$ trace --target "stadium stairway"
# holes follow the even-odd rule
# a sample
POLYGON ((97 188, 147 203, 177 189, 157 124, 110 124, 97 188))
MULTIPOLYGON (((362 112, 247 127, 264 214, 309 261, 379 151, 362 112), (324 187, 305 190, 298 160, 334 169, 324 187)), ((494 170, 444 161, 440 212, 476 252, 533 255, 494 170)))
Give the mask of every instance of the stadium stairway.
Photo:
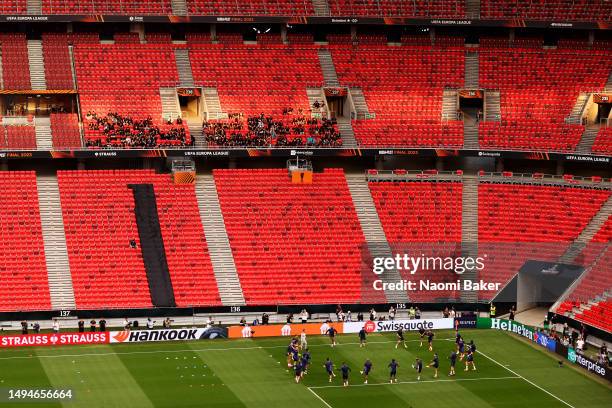
POLYGON ((37 185, 39 206, 49 286, 52 309, 57 310, 71 310, 76 308, 72 279, 68 257, 58 182, 56 174, 47 175, 37 174, 37 185))
POLYGON ((175 56, 176 66, 179 78, 180 86, 183 87, 195 87, 192 71, 189 54, 189 50, 183 48, 179 48, 174 50, 175 56))
POLYGON ((559 263, 571 263, 579 256, 582 251, 606 222, 612 213, 612 194, 607 200, 589 222, 576 238, 570 245, 564 254, 558 260, 559 263))
POLYGON ((203 94, 206 107, 207 115, 207 119, 210 120, 223 119, 221 118, 227 117, 227 114, 223 112, 221 106, 217 88, 213 87, 204 87, 203 90, 203 94))
POLYGON ((186 0, 171 0, 172 14, 178 16, 186 16, 187 14, 187 9, 186 0))
POLYGON ((221 299, 222 305, 245 305, 244 296, 237 272, 231 248, 219 202, 216 185, 213 174, 197 174, 195 188, 198 205, 209 253, 221 299))
POLYGON ((187 123, 190 135, 194 140, 194 146, 197 148, 206 148, 208 145, 205 139, 202 128, 202 122, 198 119, 192 119, 187 119, 187 123))
POLYGON ((604 92, 612 92, 612 69, 611 72, 610 72, 605 86, 604 87, 604 92))
POLYGON ((178 97, 175 88, 160 88, 159 91, 161 101, 162 109, 162 114, 164 119, 170 119, 174 120, 181 115, 178 97))
POLYGON ((350 119, 351 118, 340 117, 342 118, 337 118, 338 128, 342 138, 342 146, 346 148, 357 148, 357 143, 350 119))
POLYGON ((464 126, 464 149, 479 149, 479 133, 478 124, 473 122, 471 119, 464 119, 463 128, 464 126))
POLYGON ((465 80, 464 85, 466 89, 474 90, 479 89, 479 53, 476 51, 465 51, 465 80))
MULTIPOLYGON (((478 187, 479 183, 476 176, 466 176, 463 177, 462 200, 462 242, 461 244, 463 257, 478 257, 478 212, 479 208, 478 201, 478 187)), ((462 290, 460 296, 461 302, 476 302, 478 297, 477 291, 466 291, 462 290)), ((462 280, 477 280, 477 271, 473 269, 465 271, 461 276, 462 280)))
MULTIPOLYGON (((316 101, 320 103, 321 102, 325 103, 326 105, 327 114, 329 115, 329 110, 323 89, 318 87, 307 87, 306 91, 309 102, 311 109, 316 101)), ((313 113, 319 113, 319 112, 313 109, 313 113)))
POLYGON ((500 90, 486 90, 484 103, 485 103, 484 111, 486 121, 501 121, 501 109, 500 90))
POLYGON ((466 17, 474 19, 479 19, 480 17, 481 5, 481 1, 479 0, 465 0, 466 17))
POLYGON ((41 15, 42 13, 42 0, 27 0, 26 6, 27 8, 27 14, 32 15, 41 15))
POLYGON ((353 87, 349 89, 357 114, 357 118, 366 118, 369 114, 369 109, 365 97, 361 88, 357 87, 353 87))
POLYGON ((584 110, 591 94, 587 93, 581 92, 577 98, 576 102, 570 114, 566 119, 566 122, 570 124, 581 124, 581 117, 584 110))
POLYGON ((456 120, 457 116, 458 101, 456 89, 443 89, 442 110, 442 120, 456 120))
POLYGON ((324 85, 327 87, 339 87, 340 85, 335 67, 333 61, 331 53, 328 49, 318 49, 318 56, 324 79, 324 85))
POLYGON ((0 51, 0 89, 4 89, 3 68, 2 66, 1 49, 0 51))
MULTIPOLYGON (((347 183, 356 211, 371 257, 391 257, 392 253, 391 248, 388 242, 380 220, 366 179, 363 173, 346 173, 345 176, 347 183)), ((409 301, 407 293, 396 291, 386 291, 385 295, 389 303, 403 303, 409 301)), ((379 278, 384 282, 398 282, 402 279, 398 269, 394 269, 385 271, 379 278)))
POLYGON ((28 40, 27 45, 31 85, 33 90, 47 90, 44 61, 42 44, 42 40, 28 40))
POLYGON ((592 148, 600 128, 599 126, 587 126, 584 131, 582 135, 581 139, 576 148, 577 153, 588 154, 592 153, 592 148))
POLYGON ((314 10, 316 16, 328 16, 331 14, 329 4, 327 0, 312 0, 312 2, 314 10))
POLYGON ((46 150, 52 150, 53 146, 51 126, 50 119, 49 117, 37 117, 35 121, 36 145, 37 149, 46 150))

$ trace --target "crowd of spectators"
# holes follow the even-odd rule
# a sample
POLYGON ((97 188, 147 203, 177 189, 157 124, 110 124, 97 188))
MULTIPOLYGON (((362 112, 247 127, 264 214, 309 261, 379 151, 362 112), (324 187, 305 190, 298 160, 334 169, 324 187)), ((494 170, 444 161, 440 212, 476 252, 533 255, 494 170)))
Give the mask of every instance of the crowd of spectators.
POLYGON ((88 112, 86 117, 87 121, 86 142, 86 147, 143 148, 153 148, 165 146, 187 147, 195 144, 179 117, 175 122, 169 121, 160 127, 154 124, 151 117, 141 120, 136 120, 128 116, 121 115, 117 113, 109 113, 104 116, 99 116, 93 112, 88 112))
POLYGON ((263 114, 245 117, 241 114, 230 114, 228 119, 207 121, 203 125, 203 132, 208 143, 216 146, 233 147, 297 147, 301 146, 314 147, 337 147, 342 146, 342 140, 335 119, 326 119, 308 118, 300 112, 295 113, 287 108, 279 119, 272 116, 263 114))

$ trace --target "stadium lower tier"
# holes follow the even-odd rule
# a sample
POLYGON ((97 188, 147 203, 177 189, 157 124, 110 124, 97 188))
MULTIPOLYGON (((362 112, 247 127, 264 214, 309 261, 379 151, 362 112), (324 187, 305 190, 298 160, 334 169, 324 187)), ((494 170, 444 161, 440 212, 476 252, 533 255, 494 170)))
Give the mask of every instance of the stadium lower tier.
MULTIPOLYGON (((373 270, 373 259, 408 253, 412 258, 452 259, 476 255, 485 261, 473 278, 504 286, 528 260, 557 261, 580 235, 591 234, 593 241, 574 261, 585 266, 585 276, 565 300, 593 305, 611 294, 610 253, 602 250, 612 239, 611 215, 604 213, 612 192, 605 185, 585 184, 546 185, 543 181, 508 178, 502 183, 479 177, 476 193, 466 192, 464 179, 459 175, 452 179, 412 179, 376 180, 357 173, 347 177, 342 169, 327 169, 308 178, 291 178, 286 169, 219 169, 207 175, 198 175, 196 184, 177 184, 170 174, 160 174, 150 170, 69 170, 57 171, 57 197, 45 190, 38 201, 37 190, 41 188, 34 172, 0 172, 3 204, 0 208, 0 233, 4 234, 0 262, 1 290, 0 311, 44 310, 61 303, 63 291, 73 292, 76 309, 218 306, 232 301, 249 305, 385 303, 390 294, 374 288, 374 281, 381 278, 373 270), (69 270, 56 271, 62 261, 53 238, 62 232, 50 232, 61 215, 69 270), (478 252, 465 253, 463 232, 477 216, 478 252), (380 252, 371 230, 378 221, 390 249, 380 252), (462 207, 467 194, 474 194, 479 206, 462 207), (48 208, 57 208, 62 214, 52 214, 48 208), (54 250, 45 254, 45 244, 54 250)), ((384 279, 422 280, 442 285, 437 291, 401 289, 397 295, 409 302, 453 302, 463 297, 463 289, 447 286, 459 279, 456 268, 449 269, 435 262, 410 269, 397 267, 398 275, 384 275, 384 279)), ((498 292, 479 288, 475 298, 490 301, 498 292)))

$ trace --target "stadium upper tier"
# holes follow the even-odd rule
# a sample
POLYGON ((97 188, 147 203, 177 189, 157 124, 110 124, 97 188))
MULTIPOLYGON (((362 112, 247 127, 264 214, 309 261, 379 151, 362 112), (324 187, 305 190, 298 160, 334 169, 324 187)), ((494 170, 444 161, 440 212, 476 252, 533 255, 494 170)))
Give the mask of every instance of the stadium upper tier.
MULTIPOLYGON (((160 272, 169 278, 165 288, 177 307, 228 305, 227 283, 233 281, 240 298, 248 305, 366 303, 385 303, 388 293, 373 290, 372 256, 381 256, 374 244, 390 243, 386 255, 399 254, 447 258, 465 257, 466 231, 477 238, 477 254, 485 259, 483 268, 472 277, 504 286, 528 260, 584 264, 586 273, 565 298, 559 312, 572 312, 590 322, 604 307, 611 293, 609 244, 612 237, 611 192, 608 182, 571 180, 548 181, 536 175, 532 178, 477 176, 422 174, 417 177, 401 172, 345 175, 342 169, 327 169, 305 184, 292 182, 286 169, 224 169, 197 175, 197 184, 175 184, 170 174, 157 174, 150 170, 58 170, 55 196, 34 172, 0 172, 4 203, 0 216, 0 231, 3 235, 0 262, 0 277, 5 295, 0 298, 0 311, 48 310, 68 293, 74 293, 75 309, 155 307, 162 282, 160 272), (65 265, 57 275, 58 247, 64 248, 63 240, 57 241, 57 235, 65 235, 65 265), (580 254, 562 262, 579 242, 590 242, 580 254), (63 228, 48 234, 60 213, 63 228), (50 217, 49 208, 57 208, 58 216, 50 217), (159 246, 148 245, 157 238, 159 246)), ((464 291, 451 289, 435 291, 406 291, 401 295, 411 302, 445 302, 463 299, 464 291)), ((405 269, 398 275, 405 279, 428 279, 437 283, 453 283, 459 278, 454 272, 435 265, 419 268, 413 276, 405 269)), ((475 291, 473 300, 492 300, 497 292, 483 289, 475 291)))
MULTIPOLYGON (((115 33, 114 42, 102 41, 96 33, 42 34, 41 59, 33 58, 36 42, 21 34, 0 34, 2 89, 17 94, 33 90, 79 92, 82 136, 75 115, 52 115, 49 131, 54 149, 83 146, 97 148, 146 147, 260 147, 271 146, 464 148, 571 152, 611 154, 610 130, 605 128, 604 109, 599 113, 591 95, 612 89, 612 52, 603 42, 559 41, 558 48, 545 49, 541 38, 516 38, 512 45, 508 39, 482 38, 478 48, 464 46, 464 38, 439 36, 433 41, 427 36, 402 37, 402 43, 388 44, 385 36, 359 36, 354 43, 348 35, 328 35, 327 43, 315 43, 310 36, 290 35, 284 44, 279 35, 259 35, 257 43, 245 43, 240 35, 220 34, 214 43, 208 34, 187 34, 186 41, 173 42, 168 34, 115 33), (109 129, 92 129, 91 116, 105 117, 113 113, 132 121, 147 121, 169 135, 134 144, 135 134, 109 135, 109 129), (266 121, 264 137, 243 129, 231 129, 234 117, 241 123, 261 114, 290 129, 274 132, 266 121), (293 129, 296 116, 301 123, 303 117, 335 116, 339 123, 308 123, 312 130, 293 129), (177 88, 199 88, 198 104, 180 99, 177 88), (480 89, 480 108, 462 97, 462 91, 480 89), (172 122, 181 114, 190 125, 172 122), (277 134, 288 135, 288 140, 275 141, 277 134), (227 135, 243 132, 237 141, 227 135), (337 90, 340 100, 325 90, 337 90), (212 127, 224 128, 212 135, 212 127), (343 131, 355 136, 346 140, 343 131)), ((10 149, 44 149, 46 145, 38 140, 38 126, 49 126, 33 117, 42 115, 24 103, 7 102, 1 115, 23 117, 22 121, 3 121, 0 146, 10 149)), ((61 105, 76 113, 76 99, 61 105)))
MULTIPOLYGON (((182 1, 160 0, 95 0, 85 1, 41 0, 39 6, 43 14, 56 15, 88 15, 92 14, 113 15, 188 15, 269 16, 343 16, 378 17, 443 18, 520 19, 554 21, 610 21, 612 13, 610 2, 605 0, 580 1, 560 0, 524 0, 520 1, 502 0, 481 0, 479 10, 469 6, 465 0, 445 0, 433 1, 417 0, 408 2, 404 0, 325 0, 321 2, 310 0, 253 0, 240 2, 233 0, 186 0, 182 1)), ((32 14, 36 1, 31 4, 25 0, 0 0, 0 14, 32 14)))

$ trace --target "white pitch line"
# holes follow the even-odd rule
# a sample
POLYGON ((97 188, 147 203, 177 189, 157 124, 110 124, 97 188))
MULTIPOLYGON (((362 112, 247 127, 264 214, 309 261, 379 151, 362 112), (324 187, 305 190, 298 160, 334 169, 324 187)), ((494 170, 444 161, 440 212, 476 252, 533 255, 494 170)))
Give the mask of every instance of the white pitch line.
POLYGON ((480 351, 478 353, 493 362, 502 367, 508 371, 522 379, 528 383, 544 392, 550 396, 551 396, 560 402, 571 408, 575 408, 575 407, 545 389, 538 385, 504 365, 480 351))
POLYGON ((308 386, 308 390, 318 399, 328 408, 334 408, 328 403, 312 389, 309 387, 308 386))
MULTIPOLYGON (((74 357, 108 356, 117 355, 157 354, 191 352, 220 351, 247 350, 274 349, 279 348, 285 348, 288 346, 255 346, 251 347, 240 347, 218 348, 194 349, 166 350, 135 351, 131 352, 94 353, 70 354, 44 355, 20 356, 4 357, 0 357, 0 360, 29 359, 34 358, 51 358, 74 357)), ((386 341, 368 342, 368 344, 382 344, 395 343, 395 340, 386 341)), ((308 348, 317 347, 331 347, 330 344, 310 344, 308 348)), ((337 343, 335 347, 350 345, 356 345, 360 343, 356 342, 349 342, 347 343, 337 343)), ((421 340, 405 340, 408 342, 417 342, 421 340)), ((121 343, 124 344, 143 344, 141 343, 121 343)))
MULTIPOLYGON (((503 377, 483 377, 479 378, 451 379, 428 380, 402 381, 395 383, 386 382, 382 383, 354 384, 349 387, 378 386, 404 384, 414 384, 429 383, 452 382, 477 381, 494 380, 520 379, 522 378, 518 376, 507 376, 503 377)), ((314 389, 337 388, 341 388, 344 386, 336 385, 331 385, 327 386, 317 386, 307 387, 314 389)))

